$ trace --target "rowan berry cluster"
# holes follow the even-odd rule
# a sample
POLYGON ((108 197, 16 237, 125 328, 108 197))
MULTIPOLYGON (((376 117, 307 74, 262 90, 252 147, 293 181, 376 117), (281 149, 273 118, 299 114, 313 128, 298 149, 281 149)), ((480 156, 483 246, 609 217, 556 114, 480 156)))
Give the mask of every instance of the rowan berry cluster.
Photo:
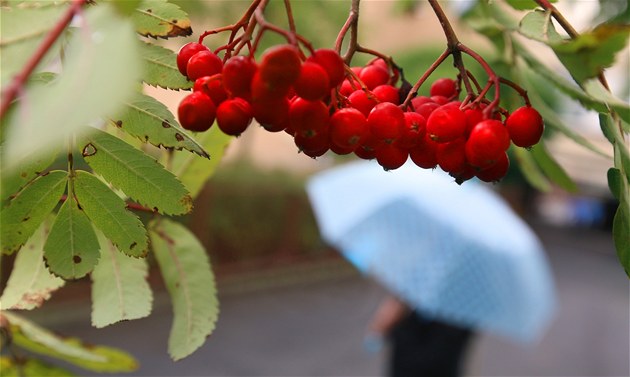
POLYGON ((183 99, 178 108, 179 120, 184 128, 194 131, 206 131, 215 122, 225 134, 238 136, 248 128, 253 119, 270 132, 284 131, 292 136, 299 150, 310 157, 318 157, 330 150, 337 154, 353 154, 364 159, 375 159, 386 170, 397 169, 409 159, 422 168, 440 167, 461 182, 476 176, 485 182, 498 181, 506 174, 509 164, 506 152, 511 142, 520 147, 530 147, 540 139, 543 129, 542 119, 535 109, 525 106, 512 113, 483 111, 489 104, 482 101, 459 102, 459 82, 448 78, 437 79, 430 87, 430 97, 420 96, 405 102, 409 91, 404 85, 396 86, 400 75, 399 69, 392 63, 379 58, 362 67, 348 68, 336 50, 326 49, 311 50, 307 58, 296 46, 289 44, 274 46, 265 51, 258 62, 249 56, 235 55, 223 60, 202 44, 193 42, 181 47, 177 57, 179 71, 195 82, 192 93, 183 99))

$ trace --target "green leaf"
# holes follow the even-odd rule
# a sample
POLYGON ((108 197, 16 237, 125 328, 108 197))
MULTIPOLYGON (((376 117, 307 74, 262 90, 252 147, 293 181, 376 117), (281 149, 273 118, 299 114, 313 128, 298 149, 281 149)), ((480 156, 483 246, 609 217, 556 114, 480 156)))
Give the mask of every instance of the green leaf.
POLYGON ((178 69, 176 59, 177 55, 172 50, 148 43, 141 43, 141 53, 144 61, 145 70, 143 78, 144 82, 150 85, 170 89, 191 89, 194 83, 186 78, 178 69))
POLYGON ((100 255, 98 241, 89 219, 72 198, 68 198, 61 207, 56 217, 49 235, 44 246, 44 257, 49 268, 52 273, 65 279, 77 279, 83 277, 92 270, 97 263, 100 255))
POLYGON ((166 219, 162 219, 152 223, 149 227, 149 232, 155 256, 171 298, 174 314, 174 318, 168 344, 169 353, 174 360, 179 360, 189 355, 201 346, 214 329, 218 314, 218 304, 214 276, 210 266, 207 254, 200 242, 182 225, 166 219))
POLYGON ((621 167, 622 172, 625 172, 626 181, 630 182, 630 153, 628 149, 628 145, 627 145, 622 137, 618 137, 615 141, 614 148, 616 159, 614 160, 619 162, 614 165, 617 167, 621 167))
POLYGON ((596 78, 585 82, 583 85, 585 91, 596 100, 606 105, 615 110, 618 114, 625 122, 630 123, 630 106, 627 101, 625 102, 611 94, 611 92, 604 88, 602 84, 596 78))
MULTIPOLYGON (((506 0, 507 4, 508 4, 512 7, 517 10, 524 10, 533 9, 537 7, 539 5, 533 0, 506 0)), ((557 2, 557 0, 552 0, 549 2, 553 3, 557 2)))
POLYGON ((615 61, 616 54, 627 46, 628 38, 630 34, 630 25, 612 25, 604 24, 597 27, 592 31, 580 34, 577 38, 559 43, 553 43, 551 46, 556 54, 578 83, 582 83, 588 79, 597 77, 602 70, 611 66, 615 61))
POLYGON ((153 158, 113 136, 99 130, 95 130, 82 145, 82 154, 85 160, 92 168, 97 173, 104 177, 110 183, 141 204, 162 213, 177 215, 187 213, 192 210, 192 199, 187 191, 180 181, 153 158))
POLYGON ((75 338, 63 338, 11 312, 2 312, 9 322, 14 344, 29 351, 65 361, 91 371, 100 372, 128 372, 136 370, 138 365, 135 359, 128 354, 115 348, 85 344, 75 338))
POLYGON ((208 153, 181 127, 167 107, 153 97, 138 93, 133 99, 125 104, 125 111, 112 123, 131 135, 141 140, 152 144, 159 147, 173 148, 178 150, 185 149, 195 153, 205 158, 209 158, 208 153))
POLYGON ((123 320, 131 320, 146 317, 151 313, 153 297, 151 289, 146 279, 148 275, 148 265, 146 260, 133 258, 122 254, 112 243, 99 233, 98 237, 101 248, 101 258, 91 275, 92 283, 92 325, 98 328, 104 327, 123 320))
POLYGON ((626 273, 630 278, 630 196, 628 188, 626 187, 623 192, 618 208, 613 219, 613 238, 618 258, 626 273))
POLYGON ((65 189, 67 180, 67 173, 62 171, 53 171, 48 174, 37 178, 30 183, 14 197, 6 207, 1 210, 0 214, 2 249, 3 253, 11 253, 19 249, 39 227, 48 215, 57 205, 65 189))
POLYGON ((65 281, 51 274, 46 267, 43 258, 43 246, 50 229, 50 222, 44 222, 17 255, 9 279, 0 299, 3 310, 16 309, 21 309, 30 310, 41 306, 43 302, 51 297, 51 293, 55 291, 64 285, 65 281))
POLYGON ((599 113, 599 119, 600 127, 603 134, 610 143, 614 145, 616 137, 616 132, 613 128, 614 126, 609 114, 603 114, 599 113))
POLYGON ((22 358, 18 361, 15 361, 7 357, 0 357, 0 369, 2 372, 3 377, 21 377, 26 376, 49 377, 67 377, 76 376, 72 372, 56 366, 43 362, 43 361, 31 358, 22 358))
POLYGON ((110 239, 116 247, 129 256, 138 257, 145 256, 148 252, 148 240, 146 231, 140 219, 126 208, 126 203, 104 183, 95 176, 85 171, 77 171, 74 183, 75 194, 81 208, 96 227, 104 233, 106 237, 110 239))
POLYGON ((573 193, 577 192, 578 190, 577 186, 574 181, 570 178, 566 172, 548 152, 545 147, 544 143, 542 141, 531 148, 531 152, 532 156, 545 175, 553 182, 568 192, 573 193))
POLYGON ((531 185, 538 190, 543 192, 547 192, 551 191, 551 185, 549 181, 541 171, 537 164, 535 162, 531 154, 527 150, 520 148, 513 148, 515 157, 518 162, 519 169, 520 169, 524 176, 531 185))
POLYGON ((132 17, 137 33, 154 38, 168 38, 173 37, 188 36, 192 34, 191 24, 187 14, 176 5, 163 0, 144 0, 137 8, 132 17))
POLYGON ((214 173, 221 161, 227 147, 234 138, 223 133, 216 127, 212 127, 211 129, 203 133, 198 134, 197 138, 203 147, 214 158, 210 159, 202 159, 190 154, 177 153, 173 155, 171 163, 172 171, 182 182, 190 192, 193 198, 197 196, 207 181, 214 173))
POLYGON ((31 181, 36 178, 39 174, 44 172, 55 160, 57 155, 56 153, 51 153, 47 154, 25 155, 18 164, 12 169, 7 168, 4 166, 0 166, 0 189, 2 202, 3 206, 10 198, 10 196, 15 194, 31 181))
POLYGON ((621 171, 617 168, 608 168, 607 175, 608 185, 611 192, 617 201, 621 201, 622 191, 624 186, 623 177, 621 171))
MULTIPOLYGON (((0 67, 0 82, 3 87, 10 83, 13 76, 17 74, 24 66, 30 57, 36 50, 46 35, 67 8, 67 4, 48 2, 47 6, 27 7, 18 7, 16 2, 3 2, 0 14, 0 67)), ((48 54, 42 65, 48 61, 51 54, 48 54)), ((57 45, 50 50, 57 51, 57 45)))
POLYGON ((120 14, 125 16, 129 16, 134 13, 136 9, 140 4, 142 0, 127 0, 123 1, 117 0, 105 0, 112 4, 120 14))
POLYGON ((553 25, 550 12, 539 10, 530 12, 526 15, 523 18, 520 22, 518 31, 523 35, 531 39, 539 41, 548 44, 560 43, 564 40, 556 31, 553 25))
MULTIPOLYGON (((73 132, 84 131, 90 123, 110 114, 117 112, 124 102, 134 93, 141 74, 141 60, 138 43, 130 21, 117 15, 110 5, 102 4, 98 6, 86 8, 83 14, 85 18, 80 24, 90 28, 75 32, 64 51, 64 59, 63 70, 50 85, 38 85, 28 89, 21 98, 26 100, 15 102, 5 125, 6 135, 3 162, 6 166, 15 166, 23 155, 33 152, 44 153, 65 143, 73 132)), ((26 24, 31 25, 37 21, 28 20, 26 24)))

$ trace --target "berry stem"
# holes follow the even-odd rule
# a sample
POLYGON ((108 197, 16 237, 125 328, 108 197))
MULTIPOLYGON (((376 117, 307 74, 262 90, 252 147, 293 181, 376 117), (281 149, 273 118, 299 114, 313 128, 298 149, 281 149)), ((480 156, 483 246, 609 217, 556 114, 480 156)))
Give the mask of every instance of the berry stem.
POLYGON ((350 39, 347 51, 343 56, 343 60, 348 64, 349 64, 358 46, 358 26, 359 14, 360 0, 352 0, 351 7, 348 17, 337 37, 335 45, 335 49, 341 56, 341 50, 343 42, 349 30, 350 32, 350 39))
POLYGON ((411 101, 421 86, 426 80, 434 71, 438 66, 442 64, 445 59, 450 55, 450 50, 447 48, 432 64, 424 73, 421 77, 412 88, 404 101, 401 105, 401 108, 404 110, 409 106, 411 101))
POLYGON ((0 120, 4 117, 13 101, 21 91, 30 76, 46 54, 70 23, 74 17, 89 0, 73 0, 70 6, 46 36, 35 52, 31 56, 22 69, 13 79, 2 95, 2 101, 0 105, 0 120))

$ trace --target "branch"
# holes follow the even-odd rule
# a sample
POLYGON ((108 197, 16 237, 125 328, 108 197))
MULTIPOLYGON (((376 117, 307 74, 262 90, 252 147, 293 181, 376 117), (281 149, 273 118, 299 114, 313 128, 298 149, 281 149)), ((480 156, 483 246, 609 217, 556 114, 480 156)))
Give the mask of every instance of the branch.
POLYGON ((0 120, 5 116, 10 106, 24 86, 30 76, 46 54, 51 48, 75 16, 89 0, 73 0, 70 6, 55 25, 48 33, 33 55, 29 59, 23 68, 13 79, 2 95, 2 101, 0 105, 0 120))

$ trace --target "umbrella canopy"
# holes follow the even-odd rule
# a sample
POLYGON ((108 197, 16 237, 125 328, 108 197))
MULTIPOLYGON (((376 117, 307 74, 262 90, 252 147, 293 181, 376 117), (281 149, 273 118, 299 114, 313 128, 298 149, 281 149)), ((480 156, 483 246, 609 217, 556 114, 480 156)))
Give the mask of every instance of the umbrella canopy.
POLYGON ((374 277, 393 293, 423 314, 457 324, 490 331, 521 341, 534 341, 541 336, 553 316, 555 301, 553 282, 541 244, 533 232, 508 206, 501 198, 483 184, 469 181, 460 186, 441 170, 423 170, 412 164, 387 172, 373 162, 361 161, 344 165, 315 175, 308 181, 307 190, 323 238, 337 249, 361 271, 374 277))

